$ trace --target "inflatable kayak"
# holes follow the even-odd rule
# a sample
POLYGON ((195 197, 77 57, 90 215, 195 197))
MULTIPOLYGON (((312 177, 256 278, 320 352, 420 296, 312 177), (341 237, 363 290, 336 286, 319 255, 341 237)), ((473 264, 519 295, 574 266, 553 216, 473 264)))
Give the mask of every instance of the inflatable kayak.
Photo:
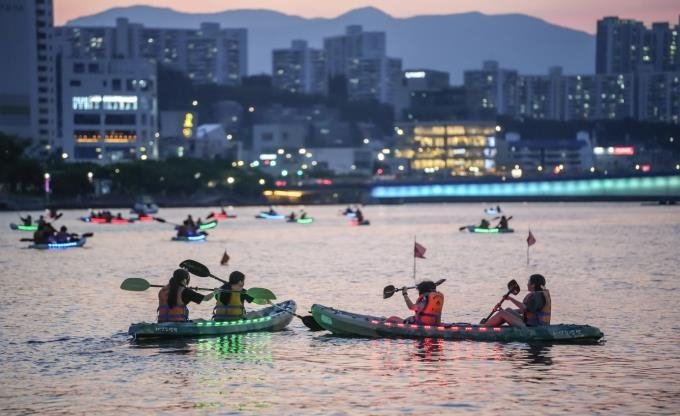
POLYGON ((90 223, 103 224, 127 224, 131 223, 135 221, 134 219, 116 218, 111 218, 110 222, 106 218, 94 217, 80 217, 81 221, 90 223))
POLYGON ((222 322, 198 320, 197 321, 177 323, 173 322, 163 323, 134 323, 129 327, 128 334, 132 335, 135 339, 174 338, 204 336, 218 336, 230 334, 263 331, 278 331, 284 329, 291 321, 296 310, 296 303, 292 300, 288 300, 257 311, 247 313, 243 320, 222 322))
POLYGON ((66 249, 70 248, 83 247, 86 242, 87 238, 82 236, 78 241, 73 241, 66 243, 53 243, 33 244, 28 247, 29 248, 45 250, 48 249, 66 249))
POLYGON ((218 222, 217 220, 212 220, 212 221, 200 224, 199 227, 199 229, 203 230, 215 228, 217 226, 218 222))
POLYGON ((309 217, 308 218, 304 218, 300 219, 300 218, 294 220, 288 219, 285 221, 292 223, 305 224, 309 224, 313 222, 314 220, 313 218, 309 217))
POLYGON ((10 223, 10 229, 14 230, 23 231, 37 231, 37 224, 29 225, 18 225, 14 223, 10 223))
POLYGON ((276 214, 271 214, 263 212, 260 213, 256 215, 255 214, 255 218, 260 219, 284 219, 285 217, 284 215, 276 214))
POLYGON ((493 228, 480 228, 476 226, 472 225, 466 227, 469 232, 476 233, 514 233, 514 229, 506 228, 507 229, 493 228))
POLYGON ((137 218, 136 221, 143 222, 152 222, 154 221, 154 217, 150 216, 148 216, 142 215, 137 218))
POLYGON ((357 226, 359 226, 370 225, 370 221, 368 220, 359 221, 355 219, 350 221, 350 225, 357 226))
POLYGON ((172 241, 193 242, 197 242, 206 240, 207 236, 206 234, 197 234, 199 235, 189 236, 178 236, 172 237, 172 241))
POLYGON ((494 208, 488 208, 484 209, 485 214, 490 215, 499 215, 500 213, 501 212, 494 208))
POLYGON ((209 215, 207 218, 223 219, 236 218, 237 218, 237 215, 233 215, 224 213, 214 213, 216 214, 209 215))
POLYGON ((386 322, 385 318, 351 313, 316 304, 310 310, 316 322, 325 329, 337 335, 348 336, 357 336, 375 338, 439 338, 451 340, 489 341, 496 342, 539 342, 562 343, 595 343, 604 335, 598 328, 587 325, 562 324, 537 327, 487 327, 464 323, 432 325, 422 325, 386 322))

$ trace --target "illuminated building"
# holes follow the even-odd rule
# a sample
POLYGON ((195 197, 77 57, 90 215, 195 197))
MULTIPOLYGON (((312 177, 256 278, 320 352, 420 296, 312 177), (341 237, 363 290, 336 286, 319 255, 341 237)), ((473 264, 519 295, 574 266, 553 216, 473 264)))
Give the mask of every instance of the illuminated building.
POLYGON ((518 73, 514 70, 503 69, 499 67, 499 63, 495 61, 484 61, 482 70, 468 70, 464 72, 464 84, 468 92, 471 108, 475 111, 472 116, 480 118, 488 118, 497 115, 505 115, 516 116, 518 108, 518 73))
POLYGON ((325 81, 326 83, 325 66, 323 52, 318 49, 309 48, 306 41, 300 40, 293 40, 290 49, 275 49, 272 53, 272 82, 275 87, 289 91, 293 93, 318 94, 324 94, 326 91, 325 81))
POLYGON ((61 95, 60 128, 62 135, 62 151, 68 161, 91 161, 103 163, 139 159, 158 159, 158 150, 156 134, 158 122, 157 118, 156 73, 155 64, 145 60, 120 59, 110 60, 106 59, 96 60, 60 59, 62 76, 60 82, 61 95))
POLYGON ((33 140, 33 146, 28 150, 32 154, 46 154, 56 147, 56 116, 55 112, 56 98, 54 87, 55 72, 50 47, 53 23, 53 0, 0 0, 0 54, 4 57, 0 69, 0 131, 33 140))
POLYGON ((457 176, 471 176, 492 175, 496 173, 496 127, 494 123, 476 122, 432 122, 430 123, 416 123, 398 128, 398 141, 395 152, 395 158, 405 160, 409 165, 411 172, 425 173, 430 174, 434 173, 457 176))
POLYGON ((561 67, 554 67, 549 70, 548 75, 520 75, 518 79, 519 84, 518 91, 518 115, 524 117, 535 119, 540 119, 557 120, 561 118, 563 106, 563 79, 561 67))

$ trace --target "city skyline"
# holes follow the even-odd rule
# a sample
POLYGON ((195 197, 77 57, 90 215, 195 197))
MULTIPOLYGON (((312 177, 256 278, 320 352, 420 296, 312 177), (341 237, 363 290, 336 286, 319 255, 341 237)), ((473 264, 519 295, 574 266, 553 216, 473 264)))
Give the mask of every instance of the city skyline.
POLYGON ((432 14, 455 14, 475 11, 490 15, 520 13, 543 19, 551 23, 594 34, 596 30, 596 21, 604 16, 616 16, 643 21, 647 25, 659 21, 677 22, 678 15, 677 2, 670 0, 653 0, 643 3, 633 0, 591 2, 586 0, 550 2, 538 2, 531 0, 502 1, 485 4, 469 0, 459 1, 455 3, 439 0, 425 0, 414 4, 398 3, 388 0, 349 0, 341 3, 313 4, 300 0, 284 1, 278 0, 234 0, 226 4, 220 0, 207 0, 198 4, 189 0, 107 0, 106 5, 94 4, 87 0, 56 0, 54 6, 55 26, 63 25, 70 20, 96 13, 115 7, 128 7, 138 5, 170 8, 178 11, 192 13, 214 13, 231 10, 244 9, 266 9, 307 18, 332 18, 357 8, 368 7, 375 7, 386 13, 398 18, 432 14))

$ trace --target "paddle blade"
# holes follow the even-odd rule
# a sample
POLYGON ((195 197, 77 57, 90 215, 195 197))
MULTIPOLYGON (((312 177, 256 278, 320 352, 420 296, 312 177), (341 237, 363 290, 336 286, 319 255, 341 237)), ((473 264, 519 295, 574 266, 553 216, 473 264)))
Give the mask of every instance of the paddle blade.
POLYGON ((133 291, 144 291, 146 290, 151 286, 147 280, 140 278, 126 278, 121 284, 120 288, 124 290, 133 291))
POLYGON ((438 286, 445 282, 447 280, 445 279, 441 279, 435 282, 436 287, 437 286, 438 286))
POLYGON ((154 220, 162 223, 166 223, 166 220, 162 218, 158 217, 153 217, 154 220))
POLYGON ((310 315, 306 316, 301 316, 300 318, 305 326, 310 330, 315 332, 318 331, 324 330, 324 329, 321 325, 320 327, 319 323, 310 315))
POLYGON ((513 294, 513 295, 517 295, 520 291, 520 287, 518 283, 514 279, 510 281, 509 280, 507 287, 509 292, 513 294))
POLYGON ((85 233, 80 236, 82 237, 93 237, 94 234, 91 232, 87 232, 89 233, 85 233))
POLYGON ((265 305, 270 303, 268 300, 259 298, 255 298, 254 300, 253 298, 253 303, 257 304, 258 305, 265 305))
POLYGON ((383 298, 386 299, 392 296, 397 290, 394 285, 389 285, 385 287, 383 291, 383 298))
POLYGON ((254 298, 256 298, 254 302, 258 304, 263 304, 256 301, 260 300, 264 300, 266 305, 268 300, 275 300, 276 298, 275 294, 268 289, 264 288, 260 288, 254 287, 255 288, 250 288, 245 291, 245 293, 254 298))
POLYGON ((200 277, 208 277, 211 275, 209 269, 203 264, 191 259, 187 259, 180 263, 179 267, 183 268, 190 272, 190 273, 200 277))

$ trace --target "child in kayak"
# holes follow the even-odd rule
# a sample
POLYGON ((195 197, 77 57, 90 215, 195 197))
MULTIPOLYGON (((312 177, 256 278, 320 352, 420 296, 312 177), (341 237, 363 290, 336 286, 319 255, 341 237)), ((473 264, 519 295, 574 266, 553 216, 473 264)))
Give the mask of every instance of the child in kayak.
POLYGON ((239 271, 233 271, 229 277, 229 282, 224 284, 216 296, 216 305, 213 311, 213 319, 216 321, 230 321, 242 319, 245 317, 244 301, 251 302, 255 299, 244 292, 245 275, 239 271))
POLYGON ((545 287, 546 282, 544 277, 540 274, 534 274, 530 276, 527 286, 530 293, 521 302, 508 295, 503 300, 509 300, 516 305, 519 309, 509 309, 501 310, 491 317, 484 325, 488 327, 496 327, 506 323, 512 326, 520 327, 531 326, 541 326, 550 324, 551 310, 551 299, 549 291, 545 287))
POLYGON ((412 302, 406 291, 402 291, 406 305, 411 310, 415 312, 414 316, 407 318, 403 321, 400 317, 393 316, 387 319, 388 322, 427 325, 438 325, 441 321, 441 314, 443 307, 444 299, 444 295, 437 291, 435 283, 429 280, 421 281, 416 287, 419 293, 416 303, 412 302))
POLYGON ((191 277, 185 269, 176 269, 169 281, 168 285, 161 288, 158 294, 159 303, 158 310, 158 322, 185 322, 189 321, 189 311, 187 307, 188 303, 193 302, 199 304, 204 300, 208 299, 213 296, 214 291, 205 296, 187 288, 191 277))

